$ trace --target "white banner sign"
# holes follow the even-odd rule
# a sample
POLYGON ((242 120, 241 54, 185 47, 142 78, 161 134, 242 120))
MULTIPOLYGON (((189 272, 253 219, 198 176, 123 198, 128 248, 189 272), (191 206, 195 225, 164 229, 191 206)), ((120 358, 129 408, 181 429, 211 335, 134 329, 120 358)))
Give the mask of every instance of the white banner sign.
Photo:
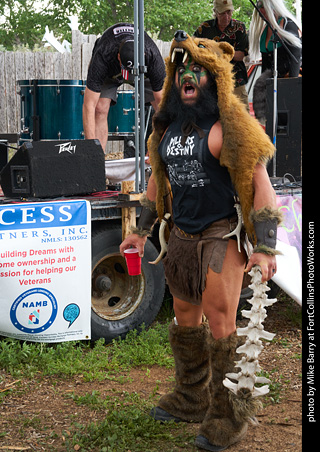
POLYGON ((91 307, 91 210, 89 202, 82 200, 64 201, 23 203, 0 205, 0 335, 35 342, 59 342, 83 339, 90 339, 91 307))

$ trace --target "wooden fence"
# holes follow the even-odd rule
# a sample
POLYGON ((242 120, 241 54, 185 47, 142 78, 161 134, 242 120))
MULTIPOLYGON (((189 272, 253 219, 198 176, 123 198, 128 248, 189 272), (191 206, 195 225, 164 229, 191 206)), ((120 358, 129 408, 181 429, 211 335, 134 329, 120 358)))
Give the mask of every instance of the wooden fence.
MULTIPOLYGON (((93 46, 96 39, 96 35, 84 35, 80 31, 76 30, 72 32, 72 53, 46 52, 12 52, 8 51, 4 52, 0 52, 0 134, 15 134, 21 132, 21 120, 19 87, 16 82, 19 80, 37 80, 41 79, 56 80, 86 80, 88 66, 91 56, 93 46)), ((169 54, 170 43, 159 41, 155 41, 164 59, 169 54)))

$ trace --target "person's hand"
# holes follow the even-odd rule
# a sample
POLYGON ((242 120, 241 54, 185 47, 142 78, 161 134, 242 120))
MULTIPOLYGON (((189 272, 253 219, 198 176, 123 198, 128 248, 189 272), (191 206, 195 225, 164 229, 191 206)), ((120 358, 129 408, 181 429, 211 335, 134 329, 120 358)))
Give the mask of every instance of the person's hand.
POLYGON ((144 254, 144 247, 147 240, 147 236, 143 237, 138 236, 140 235, 134 234, 130 234, 120 245, 120 252, 123 257, 124 255, 124 251, 132 246, 133 247, 137 248, 139 251, 139 256, 142 258, 144 254))
POLYGON ((277 270, 276 257, 274 256, 267 255, 263 253, 252 253, 248 263, 245 269, 245 272, 249 272, 253 267, 253 266, 257 265, 261 268, 262 278, 261 282, 266 282, 274 276, 277 270))

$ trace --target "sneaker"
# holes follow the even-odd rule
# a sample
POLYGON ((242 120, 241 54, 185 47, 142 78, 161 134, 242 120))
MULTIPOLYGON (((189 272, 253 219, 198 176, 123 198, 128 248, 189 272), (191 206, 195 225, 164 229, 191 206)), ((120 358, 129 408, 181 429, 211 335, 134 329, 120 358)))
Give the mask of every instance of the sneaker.
POLYGON ((159 407, 153 407, 150 412, 150 416, 154 418, 156 420, 163 422, 173 421, 176 422, 181 422, 183 421, 179 418, 172 415, 161 408, 159 407))
POLYGON ((195 440, 195 445, 200 448, 211 452, 217 452, 225 450, 228 447, 214 445, 209 442, 204 436, 200 435, 198 435, 195 440))

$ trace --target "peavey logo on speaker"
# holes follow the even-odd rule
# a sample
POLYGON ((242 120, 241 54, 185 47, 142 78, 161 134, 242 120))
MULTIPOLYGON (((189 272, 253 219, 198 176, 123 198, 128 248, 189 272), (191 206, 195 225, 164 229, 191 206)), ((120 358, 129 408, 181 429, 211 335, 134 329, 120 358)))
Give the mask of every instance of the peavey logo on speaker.
POLYGON ((70 142, 66 143, 62 143, 57 145, 55 145, 55 147, 59 147, 59 154, 64 153, 62 152, 67 152, 71 154, 75 154, 76 150, 76 145, 72 145, 72 143, 70 142))

